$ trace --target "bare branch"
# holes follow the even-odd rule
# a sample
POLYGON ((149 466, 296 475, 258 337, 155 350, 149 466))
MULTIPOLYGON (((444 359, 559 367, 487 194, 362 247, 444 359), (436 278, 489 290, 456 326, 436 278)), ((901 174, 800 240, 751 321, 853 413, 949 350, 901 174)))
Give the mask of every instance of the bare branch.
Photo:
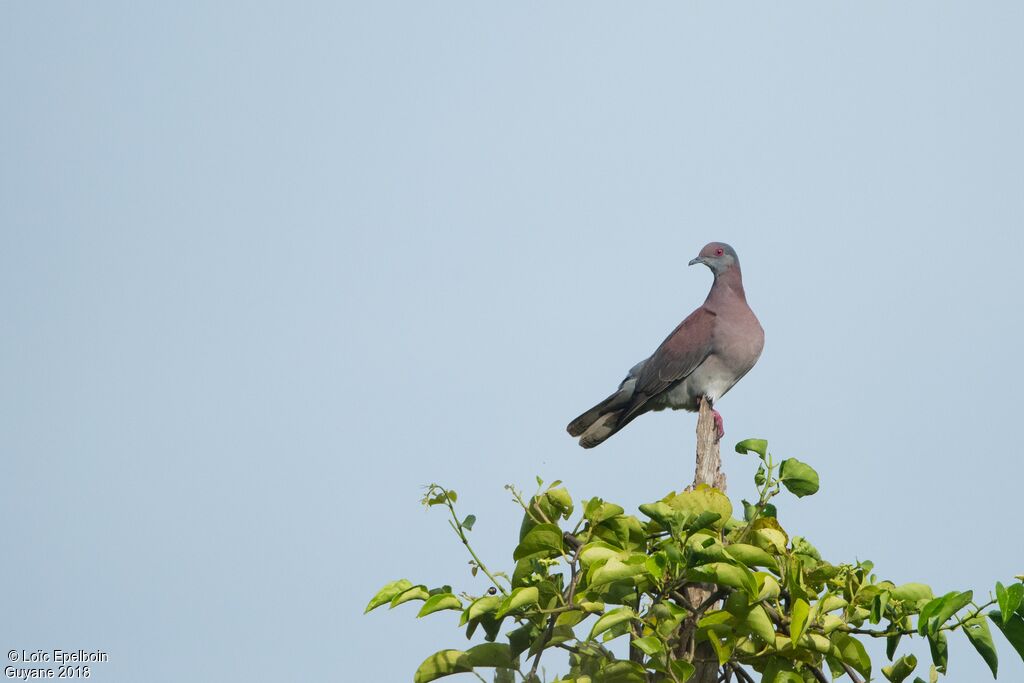
POLYGON ((736 674, 737 678, 739 679, 744 683, 754 683, 753 679, 742 667, 734 663, 729 664, 729 666, 736 674))
MULTIPOLYGON (((567 609, 573 606, 574 593, 580 579, 582 572, 578 565, 579 556, 582 545, 577 545, 569 564, 572 577, 568 586, 563 594, 563 600, 567 609)), ((551 639, 558 614, 554 612, 549 618, 547 626, 540 642, 540 646, 534 660, 527 680, 534 678, 538 669, 542 654, 547 643, 551 639)))
POLYGON ((810 666, 810 669, 816 680, 820 683, 831 683, 830 679, 826 677, 824 673, 820 667, 810 666))
POLYGON ((855 670, 849 665, 842 661, 841 663, 846 673, 851 679, 855 683, 864 683, 863 679, 861 679, 855 670))

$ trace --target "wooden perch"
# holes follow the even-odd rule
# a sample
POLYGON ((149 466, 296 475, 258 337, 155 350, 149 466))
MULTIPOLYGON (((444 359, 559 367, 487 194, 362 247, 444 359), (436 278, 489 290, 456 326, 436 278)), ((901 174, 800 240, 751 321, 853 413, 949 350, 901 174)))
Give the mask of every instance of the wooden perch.
MULTIPOLYGON (((722 471, 718 436, 712 409, 706 399, 701 398, 696 433, 697 438, 695 475, 693 483, 690 488, 695 488, 700 484, 707 484, 725 492, 726 488, 726 477, 722 471)), ((719 677, 719 667, 717 657, 710 644, 705 642, 695 647, 692 642, 696 629, 697 618, 690 618, 683 624, 677 656, 688 658, 696 669, 690 683, 715 683, 719 677)), ((704 585, 691 585, 684 588, 689 605, 701 605, 713 594, 713 587, 704 585)))
POLYGON ((721 469, 721 462, 718 436, 712 409, 706 398, 701 398, 696 433, 697 438, 696 453, 696 466, 693 487, 703 483, 719 489, 724 492, 726 488, 726 478, 721 469))

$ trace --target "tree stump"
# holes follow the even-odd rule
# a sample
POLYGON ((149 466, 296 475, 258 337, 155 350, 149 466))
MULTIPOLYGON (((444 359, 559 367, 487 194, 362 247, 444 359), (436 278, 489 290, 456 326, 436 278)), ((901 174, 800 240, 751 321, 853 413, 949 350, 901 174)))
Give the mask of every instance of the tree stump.
POLYGON ((726 478, 721 469, 721 462, 718 437, 711 406, 703 397, 701 400, 696 431, 697 440, 696 453, 696 465, 693 486, 704 483, 726 492, 726 478))
MULTIPOLYGON (((726 488, 726 477, 722 471, 718 437, 711 405, 702 397, 700 404, 696 433, 696 463, 694 481, 690 488, 695 488, 700 484, 707 484, 725 492, 726 488)), ((693 640, 696 629, 696 617, 685 620, 681 630, 677 656, 688 659, 696 668, 694 676, 690 679, 692 683, 715 683, 719 676, 718 659, 712 647, 706 642, 695 647, 693 640)), ((697 607, 701 605, 712 595, 713 587, 699 584, 685 587, 684 592, 691 606, 697 607)))

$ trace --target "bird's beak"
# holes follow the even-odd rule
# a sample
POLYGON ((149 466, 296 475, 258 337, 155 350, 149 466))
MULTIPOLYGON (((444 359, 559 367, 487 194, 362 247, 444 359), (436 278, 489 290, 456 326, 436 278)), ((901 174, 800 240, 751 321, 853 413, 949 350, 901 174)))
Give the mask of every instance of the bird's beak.
POLYGON ((696 257, 690 261, 688 265, 691 266, 699 263, 703 263, 705 262, 703 258, 701 257, 696 257))

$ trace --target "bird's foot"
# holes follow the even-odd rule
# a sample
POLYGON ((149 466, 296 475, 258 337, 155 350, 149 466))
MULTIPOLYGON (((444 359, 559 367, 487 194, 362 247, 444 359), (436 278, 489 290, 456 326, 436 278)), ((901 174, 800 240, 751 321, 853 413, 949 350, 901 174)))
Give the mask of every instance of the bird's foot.
POLYGON ((724 423, 721 414, 716 410, 712 409, 712 412, 716 430, 717 435, 716 442, 720 441, 724 436, 725 432, 724 427, 724 423))

